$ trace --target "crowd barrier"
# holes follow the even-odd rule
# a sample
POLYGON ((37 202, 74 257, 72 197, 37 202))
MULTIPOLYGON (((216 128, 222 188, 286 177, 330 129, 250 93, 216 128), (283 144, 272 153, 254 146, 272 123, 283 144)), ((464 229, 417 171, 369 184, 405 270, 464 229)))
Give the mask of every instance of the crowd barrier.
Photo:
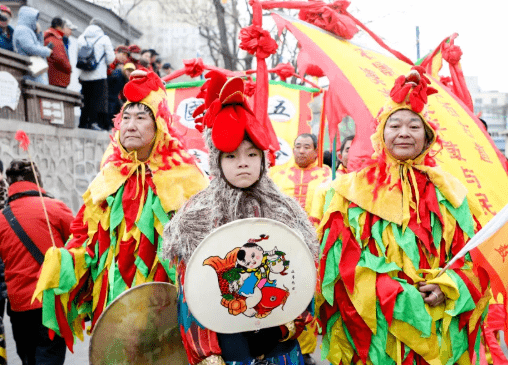
POLYGON ((26 121, 30 123, 35 123, 67 128, 75 128, 74 106, 82 107, 83 103, 81 94, 61 87, 46 85, 23 79, 24 76, 29 74, 30 58, 10 51, 0 49, 0 118, 4 119, 26 121))

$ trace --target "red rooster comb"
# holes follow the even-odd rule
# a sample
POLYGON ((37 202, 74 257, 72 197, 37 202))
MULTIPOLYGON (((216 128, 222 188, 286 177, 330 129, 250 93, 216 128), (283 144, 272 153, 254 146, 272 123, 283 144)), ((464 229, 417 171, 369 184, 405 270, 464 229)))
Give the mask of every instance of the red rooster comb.
POLYGON ((406 104, 410 105, 412 110, 417 113, 421 112, 427 103, 427 97, 438 92, 435 88, 427 86, 431 83, 429 78, 425 74, 424 68, 419 66, 414 66, 407 76, 400 76, 396 79, 395 84, 390 93, 390 96, 393 101, 400 104, 406 101, 406 104))
POLYGON ((206 76, 207 80, 201 89, 199 96, 205 99, 204 103, 194 111, 193 116, 198 116, 205 112, 204 117, 195 118, 196 128, 202 132, 206 128, 212 128, 212 140, 215 147, 222 152, 231 152, 235 151, 244 139, 245 133, 247 133, 254 144, 261 150, 267 150, 269 146, 269 140, 261 122, 257 120, 247 103, 244 91, 244 80, 238 77, 235 77, 228 80, 225 74, 215 70, 210 72, 206 76))
POLYGON ((154 72, 143 69, 133 71, 130 77, 130 81, 126 84, 123 91, 125 96, 129 101, 134 102, 139 102, 148 96, 152 91, 156 91, 159 89, 164 89, 164 85, 162 81, 154 72))

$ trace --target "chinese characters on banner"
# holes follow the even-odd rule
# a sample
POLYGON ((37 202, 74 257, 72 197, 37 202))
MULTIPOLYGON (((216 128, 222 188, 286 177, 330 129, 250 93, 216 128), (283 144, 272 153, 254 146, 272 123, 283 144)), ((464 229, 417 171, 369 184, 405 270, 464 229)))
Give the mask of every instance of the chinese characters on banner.
MULTIPOLYGON (((479 220, 483 226, 503 207, 508 203, 508 195, 501 187, 508 187, 508 178, 492 141, 475 121, 473 116, 450 91, 433 79, 431 84, 440 92, 429 97, 428 107, 431 120, 439 126, 439 132, 443 141, 443 148, 434 156, 440 166, 460 180, 468 189, 468 200, 483 213, 479 220)), ((408 74, 411 66, 392 57, 388 57, 373 51, 367 50, 331 36, 325 32, 309 27, 301 22, 293 22, 288 27, 302 44, 307 44, 311 52, 329 58, 330 62, 321 64, 327 69, 330 80, 330 85, 335 87, 336 99, 346 106, 355 105, 346 111, 357 122, 356 129, 364 132, 357 135, 354 143, 361 147, 364 154, 372 154, 365 149, 371 148, 370 134, 365 132, 368 128, 385 102, 397 76, 408 74), (370 115, 365 113, 365 107, 369 110, 370 115)), ((351 149, 350 160, 354 158, 351 149)))
MULTIPOLYGON (((276 154, 276 164, 283 164, 291 160, 293 142, 300 133, 311 133, 310 123, 313 114, 308 105, 313 99, 313 94, 319 90, 296 85, 287 84, 283 82, 271 81, 269 87, 269 97, 268 114, 279 140, 280 149, 276 154)), ((196 98, 203 83, 190 82, 192 83, 178 83, 166 85, 168 97, 168 106, 173 115, 173 126, 183 138, 187 147, 194 156, 200 168, 208 175, 208 169, 207 150, 201 133, 195 129, 193 113, 196 108, 203 103, 203 99, 196 98)))

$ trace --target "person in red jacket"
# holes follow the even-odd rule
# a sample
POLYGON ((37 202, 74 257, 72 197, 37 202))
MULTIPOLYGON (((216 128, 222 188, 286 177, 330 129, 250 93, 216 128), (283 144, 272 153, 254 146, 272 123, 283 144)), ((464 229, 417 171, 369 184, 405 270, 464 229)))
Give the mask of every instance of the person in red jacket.
POLYGON ((107 73, 108 77, 117 69, 119 65, 123 65, 129 62, 130 58, 129 53, 129 48, 124 45, 120 45, 115 48, 115 59, 108 67, 107 73))
MULTIPOLYGON (((5 217, 10 215, 6 210, 8 206, 12 214, 33 244, 40 252, 43 258, 46 251, 52 247, 52 243, 36 180, 29 160, 13 160, 6 172, 6 180, 9 185, 7 206, 0 215, 0 257, 5 264, 5 281, 7 285, 8 305, 7 312, 10 317, 17 352, 22 361, 23 365, 34 364, 64 364, 66 350, 64 340, 56 334, 52 341, 49 336, 47 328, 43 326, 42 309, 42 303, 38 301, 32 302, 32 296, 35 290, 41 265, 36 258, 20 239, 11 226, 10 222, 5 217)), ((41 191, 45 196, 44 203, 51 226, 56 247, 63 247, 70 234, 70 226, 73 219, 73 212, 62 202, 49 197, 41 187, 41 191)), ((40 173, 34 164, 38 179, 42 185, 40 173)))
POLYGON ((51 42, 53 51, 51 55, 48 59, 48 72, 49 84, 52 85, 66 88, 70 82, 70 77, 72 70, 63 40, 64 33, 63 31, 64 23, 62 19, 56 16, 51 23, 51 28, 47 29, 44 34, 44 45, 48 46, 51 42))
POLYGON ((133 63, 136 67, 136 69, 140 69, 142 67, 140 63, 141 55, 141 50, 139 46, 135 44, 133 44, 128 47, 129 55, 129 61, 127 62, 133 63))

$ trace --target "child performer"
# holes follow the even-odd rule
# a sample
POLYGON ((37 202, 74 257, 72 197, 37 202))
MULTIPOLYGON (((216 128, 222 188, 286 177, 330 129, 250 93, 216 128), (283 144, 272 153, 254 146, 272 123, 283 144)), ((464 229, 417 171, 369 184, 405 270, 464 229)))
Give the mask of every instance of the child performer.
POLYGON ((182 336, 190 365, 211 364, 243 365, 259 363, 304 364, 297 338, 306 324, 313 319, 307 311, 289 323, 281 326, 263 329, 259 331, 229 334, 216 333, 198 323, 188 310, 183 289, 183 280, 187 263, 199 243, 214 229, 235 220, 252 217, 264 217, 282 222, 298 232, 307 244, 312 253, 316 256, 317 244, 314 230, 302 208, 292 199, 282 194, 266 173, 266 157, 264 151, 268 150, 267 133, 245 102, 243 79, 235 78, 229 80, 221 73, 214 71, 207 73, 208 82, 202 88, 206 90, 204 123, 207 128, 205 137, 210 154, 210 171, 214 178, 208 188, 192 197, 164 229, 164 255, 177 261, 177 274, 179 289, 179 317, 182 336))

